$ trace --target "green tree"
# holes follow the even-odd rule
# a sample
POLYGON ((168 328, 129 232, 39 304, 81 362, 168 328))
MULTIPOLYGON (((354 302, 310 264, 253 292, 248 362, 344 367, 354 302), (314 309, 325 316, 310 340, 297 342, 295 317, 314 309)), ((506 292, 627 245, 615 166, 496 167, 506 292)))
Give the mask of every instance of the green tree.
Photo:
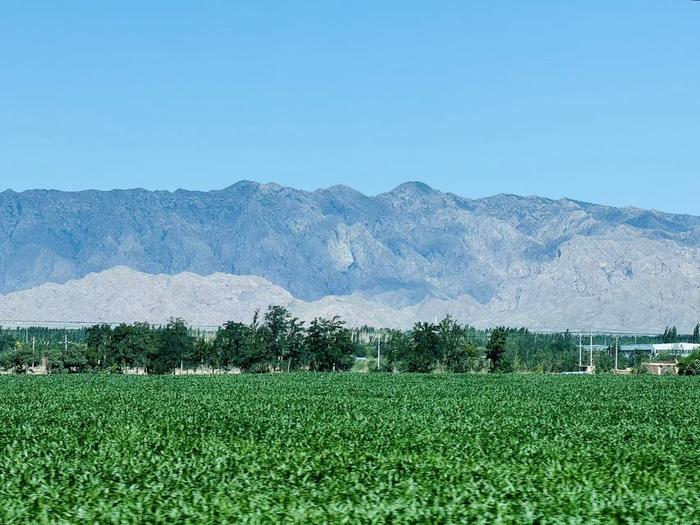
POLYGON ((696 376, 700 375, 700 351, 695 351, 690 355, 686 357, 681 359, 678 364, 678 375, 689 375, 696 376))
POLYGON ((281 362, 285 353, 287 344, 287 334, 291 317, 290 312, 284 307, 277 305, 271 305, 268 309, 264 316, 263 326, 265 330, 265 338, 270 359, 281 362))
POLYGON ((432 323, 420 322, 414 325, 412 332, 412 345, 408 354, 404 359, 404 363, 405 367, 408 372, 429 372, 434 369, 440 358, 440 340, 437 326, 432 323))
POLYGON ((195 340, 193 348, 193 353, 190 361, 190 365, 196 368, 207 364, 212 365, 214 362, 214 356, 215 352, 214 347, 214 342, 210 342, 204 337, 200 337, 195 340))
POLYGON ((158 374, 171 373, 178 366, 183 367, 186 360, 190 359, 193 354, 194 344, 194 338, 190 335, 188 327, 182 319, 171 318, 165 327, 159 331, 158 344, 153 347, 153 351, 148 355, 148 372, 158 374))
POLYGON ((296 318, 284 307, 272 304, 268 309, 264 316, 262 325, 258 332, 258 342, 261 343, 260 349, 260 360, 272 369, 281 370, 291 370, 292 362, 299 359, 302 346, 303 323, 296 318))
POLYGON ((242 323, 236 322, 228 322, 223 327, 218 330, 213 344, 214 354, 216 357, 216 366, 225 368, 236 367, 246 371, 257 362, 261 360, 261 356, 257 355, 254 340, 252 327, 242 323))
POLYGON ((700 323, 697 323, 695 327, 693 332, 692 339, 692 343, 699 344, 700 344, 700 323))
POLYGON ((473 369, 475 358, 478 358, 478 350, 474 344, 469 341, 467 333, 467 327, 462 326, 448 315, 438 324, 439 352, 440 359, 444 370, 452 372, 464 372, 473 369))
MULTIPOLYGON (((287 372, 302 366, 305 346, 305 335, 304 322, 292 317, 290 322, 287 336, 287 340, 285 348, 285 353, 283 357, 286 362, 286 368, 287 372)), ((352 334, 348 331, 348 335, 352 338, 352 334)))
POLYGON ((0 330, 0 353, 5 351, 14 349, 15 342, 15 338, 4 332, 4 331, 0 330))
POLYGON ((490 363, 490 370, 493 372, 501 370, 502 358, 506 348, 508 337, 508 333, 506 327, 498 327, 491 331, 486 347, 486 356, 490 363))
POLYGON ((388 371, 403 371, 405 368, 403 361, 411 352, 413 343, 410 334, 405 331, 397 330, 390 330, 386 338, 383 343, 383 368, 388 371))
POLYGON ((23 373, 31 366, 34 360, 34 354, 31 349, 19 341, 15 341, 13 347, 13 348, 0 352, 0 368, 13 371, 17 373, 23 373))
POLYGON ((662 342, 666 344, 671 343, 675 343, 678 341, 677 334, 677 330, 675 326, 668 328, 667 326, 662 337, 662 342))
POLYGON ((304 354, 310 369, 316 371, 343 371, 348 370, 353 366, 356 345, 353 341, 351 332, 345 328, 344 323, 336 316, 331 319, 316 318, 311 322, 304 341, 304 354))
POLYGON ((47 369, 47 373, 52 374, 57 374, 65 372, 64 362, 63 360, 64 350, 57 347, 50 347, 44 350, 42 357, 47 369))
POLYGON ((61 365, 66 371, 75 373, 84 372, 88 367, 88 361, 87 356, 88 352, 86 343, 76 343, 68 345, 67 349, 63 349, 61 352, 61 365))
POLYGON ((89 327, 86 331, 86 345, 87 343, 86 358, 90 366, 95 367, 106 367, 108 359, 108 352, 110 348, 113 332, 112 328, 108 325, 103 324, 89 327))
POLYGON ((134 323, 133 325, 121 324, 113 329, 109 344, 106 365, 116 367, 120 369, 136 367, 152 367, 155 374, 155 369, 150 364, 151 360, 158 360, 160 352, 158 333, 147 323, 134 323))

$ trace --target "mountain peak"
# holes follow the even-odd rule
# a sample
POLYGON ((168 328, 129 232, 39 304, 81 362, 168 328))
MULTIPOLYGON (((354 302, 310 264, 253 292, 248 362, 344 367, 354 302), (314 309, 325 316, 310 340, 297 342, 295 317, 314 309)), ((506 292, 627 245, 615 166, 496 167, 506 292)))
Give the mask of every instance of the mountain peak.
POLYGON ((406 194, 426 194, 437 193, 437 190, 435 190, 428 185, 422 182, 418 181, 408 181, 399 185, 388 193, 395 194, 399 193, 406 194))
POLYGON ((432 188, 423 182, 417 181, 409 181, 398 185, 392 190, 382 194, 383 195, 412 195, 417 196, 424 195, 422 196, 435 194, 440 192, 432 188))
POLYGON ((220 190, 214 190, 217 192, 233 192, 243 190, 254 190, 259 189, 260 183, 245 179, 243 179, 220 190))

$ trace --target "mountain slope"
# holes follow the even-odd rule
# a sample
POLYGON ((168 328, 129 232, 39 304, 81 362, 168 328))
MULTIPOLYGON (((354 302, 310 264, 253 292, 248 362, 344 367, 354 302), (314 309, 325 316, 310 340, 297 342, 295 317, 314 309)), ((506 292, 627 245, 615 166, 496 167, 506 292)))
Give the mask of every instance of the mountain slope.
POLYGON ((549 330, 583 330, 594 329, 661 332, 665 326, 691 327, 700 317, 700 288, 689 283, 675 285, 672 271, 658 275, 653 282, 641 282, 647 293, 631 287, 629 281, 618 287, 611 287, 604 297, 567 290, 551 290, 546 282, 537 282, 530 288, 517 289, 517 296, 497 297, 484 306, 467 295, 450 299, 430 297, 414 304, 398 305, 395 297, 369 296, 359 293, 343 296, 328 296, 315 301, 305 301, 295 298, 285 290, 259 277, 218 274, 207 276, 185 273, 173 276, 143 274, 123 266, 60 285, 46 284, 33 289, 0 296, 0 322, 63 323, 113 323, 143 321, 161 325, 171 317, 180 317, 197 327, 214 327, 230 320, 249 322, 254 311, 275 304, 285 306, 306 322, 317 316, 331 317, 337 314, 351 326, 367 325, 380 327, 407 328, 417 321, 431 321, 449 314, 463 322, 482 328, 503 324, 549 330), (664 300, 682 293, 692 305, 664 300), (632 307, 622 308, 632 298, 636 298, 632 307), (541 305, 542 294, 547 297, 545 306, 541 305))
POLYGON ((237 276, 218 273, 207 277, 185 272, 174 276, 144 274, 125 267, 118 267, 63 284, 46 284, 32 289, 0 296, 0 320, 6 322, 29 321, 41 324, 52 323, 72 324, 77 323, 128 323, 140 321, 163 325, 171 316, 181 318, 198 327, 218 326, 230 320, 249 323, 256 309, 264 310, 268 305, 284 305, 304 320, 310 320, 314 317, 339 315, 352 326, 359 326, 370 320, 380 326, 405 327, 412 323, 413 311, 401 312, 365 298, 354 296, 337 297, 329 296, 314 302, 297 300, 285 290, 257 276, 237 276))
POLYGON ((580 326, 585 319, 613 326, 648 324, 660 327, 674 319, 689 321, 698 317, 700 272, 700 217, 597 205, 573 201, 503 195, 473 200, 434 190, 422 183, 405 183, 391 191, 371 198, 343 185, 309 192, 279 186, 243 181, 223 190, 210 192, 136 190, 67 192, 38 190, 0 193, 0 293, 29 289, 50 282, 61 283, 122 265, 147 274, 230 274, 260 277, 297 300, 318 303, 327 296, 362 298, 393 312, 404 311, 424 315, 453 308, 480 319, 532 325, 580 326))
POLYGON ((543 264, 556 258, 562 245, 574 238, 667 240, 680 247, 700 249, 700 218, 631 209, 619 209, 574 202, 502 195, 480 200, 470 200, 434 190, 420 183, 406 183, 387 193, 370 198, 342 185, 310 193, 280 186, 243 181, 224 190, 211 192, 151 192, 143 190, 64 192, 37 190, 22 193, 4 192, 0 195, 0 293, 29 288, 45 282, 61 282, 121 265, 150 273, 172 274, 188 271, 204 275, 217 272, 261 276, 303 299, 316 299, 329 294, 409 289, 454 296, 466 293, 485 303, 495 295, 505 280, 539 273, 543 264))

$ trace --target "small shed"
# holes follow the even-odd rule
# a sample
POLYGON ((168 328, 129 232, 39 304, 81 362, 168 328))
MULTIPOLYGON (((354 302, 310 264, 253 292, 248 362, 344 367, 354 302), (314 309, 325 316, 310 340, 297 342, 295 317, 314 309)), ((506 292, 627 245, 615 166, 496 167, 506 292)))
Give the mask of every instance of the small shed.
POLYGON ((647 371, 649 373, 653 375, 676 375, 678 372, 677 362, 648 362, 643 364, 647 371))

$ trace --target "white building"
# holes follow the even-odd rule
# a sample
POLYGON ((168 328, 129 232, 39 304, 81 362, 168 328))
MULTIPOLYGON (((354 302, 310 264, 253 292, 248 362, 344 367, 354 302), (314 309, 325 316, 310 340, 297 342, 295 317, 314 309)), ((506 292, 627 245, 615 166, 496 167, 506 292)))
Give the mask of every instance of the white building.
POLYGON ((652 344, 651 347, 652 355, 655 355, 667 353, 681 356, 685 356, 689 355, 695 351, 700 350, 700 344, 688 343, 666 343, 664 344, 652 344))

